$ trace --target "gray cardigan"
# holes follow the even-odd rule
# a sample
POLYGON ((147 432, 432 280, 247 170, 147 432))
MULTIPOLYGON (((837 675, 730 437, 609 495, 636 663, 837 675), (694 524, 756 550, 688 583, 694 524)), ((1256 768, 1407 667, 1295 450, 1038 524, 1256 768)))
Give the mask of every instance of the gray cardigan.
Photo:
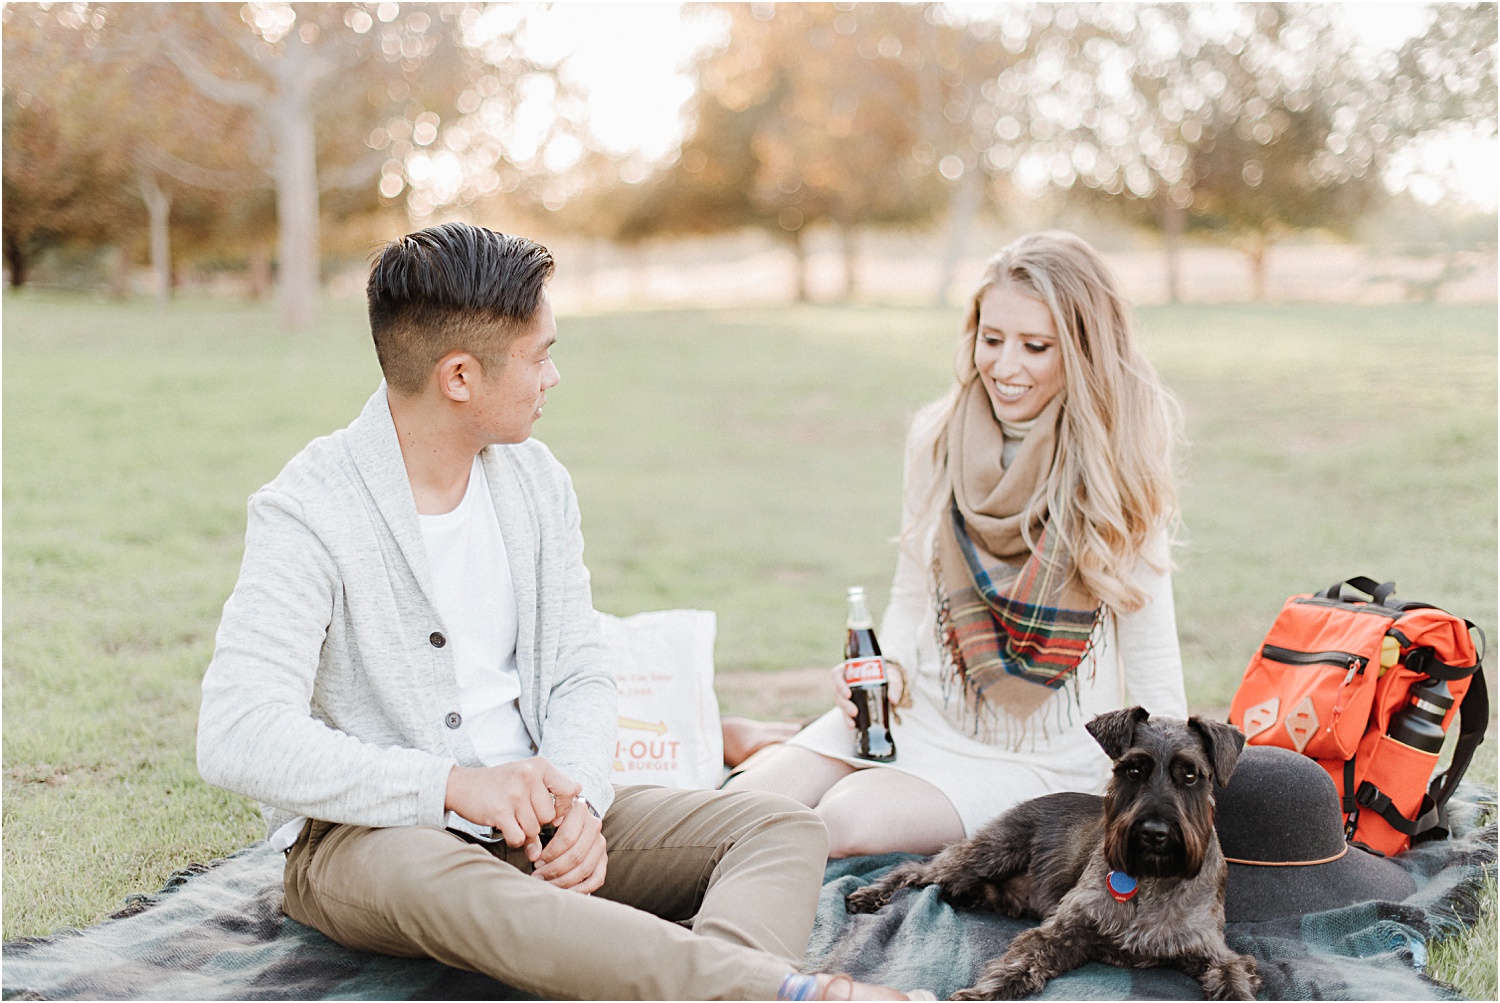
MULTIPOLYGON (((262 801, 270 833, 297 815, 369 826, 442 825, 447 777, 453 765, 481 766, 461 717, 453 659, 436 612, 417 513, 382 383, 353 424, 313 441, 249 501, 245 551, 238 583, 224 607, 213 658, 204 679, 197 745, 198 768, 207 781, 262 801)), ((592 604, 577 502, 568 475, 544 445, 531 441, 487 448, 481 453, 508 554, 517 600, 521 716, 540 753, 583 787, 585 795, 602 812, 613 798, 610 775, 617 723, 615 681, 592 604)))

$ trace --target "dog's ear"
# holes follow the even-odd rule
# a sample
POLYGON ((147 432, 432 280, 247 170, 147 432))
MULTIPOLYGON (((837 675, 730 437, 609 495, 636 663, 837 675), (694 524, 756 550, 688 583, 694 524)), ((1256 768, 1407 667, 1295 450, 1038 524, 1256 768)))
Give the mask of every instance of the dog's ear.
POLYGON ((1187 722, 1189 727, 1198 733, 1213 769, 1215 782, 1220 785, 1227 785, 1246 741, 1244 734, 1231 724, 1192 716, 1187 722))
POLYGON ((1095 717, 1086 724, 1086 728, 1112 760, 1117 760, 1134 742, 1135 729, 1149 718, 1149 713, 1139 705, 1121 710, 1108 712, 1095 717))

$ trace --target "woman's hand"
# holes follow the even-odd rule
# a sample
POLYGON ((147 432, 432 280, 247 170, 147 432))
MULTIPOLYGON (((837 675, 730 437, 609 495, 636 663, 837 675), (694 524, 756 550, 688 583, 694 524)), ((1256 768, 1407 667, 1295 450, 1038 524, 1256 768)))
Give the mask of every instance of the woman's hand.
MULTIPOLYGON (((852 700, 852 690, 845 680, 842 664, 833 668, 831 674, 835 696, 835 705, 844 715, 845 726, 852 730, 855 726, 856 708, 852 700)), ((893 709, 900 703, 904 695, 904 672, 894 668, 890 659, 885 659, 889 702, 893 709)))
POLYGON ((755 754, 768 746, 788 740, 800 730, 800 725, 792 722, 771 722, 755 720, 741 715, 722 715, 721 720, 721 729, 723 741, 723 762, 726 767, 738 767, 755 754))

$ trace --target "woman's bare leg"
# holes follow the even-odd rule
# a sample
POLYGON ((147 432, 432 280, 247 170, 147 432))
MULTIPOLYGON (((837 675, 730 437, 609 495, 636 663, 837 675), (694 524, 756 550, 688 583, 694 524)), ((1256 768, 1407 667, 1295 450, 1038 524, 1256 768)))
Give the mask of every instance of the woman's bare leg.
POLYGON ((898 852, 930 855, 965 837, 962 821, 950 802, 936 787, 910 774, 892 769, 871 768, 853 771, 830 787, 814 807, 828 829, 831 858, 898 852))
POLYGON ((795 745, 784 745, 762 751, 745 771, 733 776, 723 787, 727 790, 760 790, 784 794, 817 811, 829 832, 831 858, 892 852, 933 854, 966 836, 961 819, 946 797, 935 786, 897 769, 857 768, 795 745))
POLYGON ((795 745, 782 745, 761 751, 747 769, 731 777, 724 785, 725 790, 755 790, 783 794, 815 809, 828 790, 855 771, 854 767, 795 745))

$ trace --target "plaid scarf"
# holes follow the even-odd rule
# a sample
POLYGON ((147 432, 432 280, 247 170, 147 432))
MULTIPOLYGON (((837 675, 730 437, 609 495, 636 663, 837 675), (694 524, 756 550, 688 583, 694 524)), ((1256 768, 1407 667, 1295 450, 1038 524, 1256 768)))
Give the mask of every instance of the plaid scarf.
POLYGON ((1044 506, 1029 526, 1034 548, 1025 543, 1022 515, 1038 484, 1044 483, 1056 459, 1057 430, 1063 416, 1061 393, 1043 409, 1008 467, 1002 462, 1003 434, 980 378, 962 390, 946 434, 946 464, 951 492, 948 509, 939 524, 934 557, 940 647, 946 651, 948 679, 963 682, 963 716, 971 716, 976 735, 985 711, 1023 721, 1074 677, 1089 648, 1102 605, 1071 577, 1072 561, 1060 545, 1044 506))

